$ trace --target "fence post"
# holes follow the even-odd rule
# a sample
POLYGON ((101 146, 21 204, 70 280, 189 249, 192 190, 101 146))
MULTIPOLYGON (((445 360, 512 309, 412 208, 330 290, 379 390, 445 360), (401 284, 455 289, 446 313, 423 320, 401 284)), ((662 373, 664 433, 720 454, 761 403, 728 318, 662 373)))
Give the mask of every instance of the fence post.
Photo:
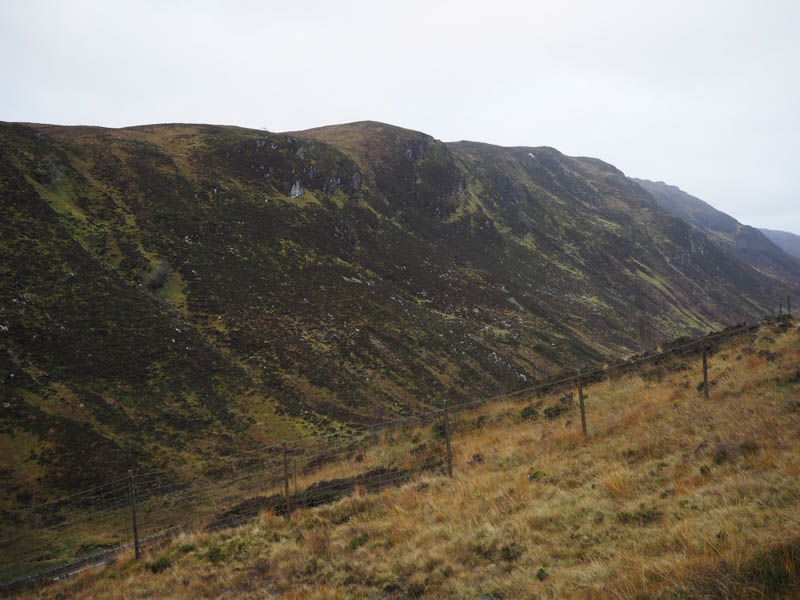
POLYGON ((450 424, 449 415, 449 407, 445 403, 444 415, 445 419, 444 424, 446 443, 447 457, 448 476, 453 479, 452 453, 451 442, 450 424))
POLYGON ((128 473, 129 477, 129 484, 130 500, 134 541, 135 557, 138 561, 140 557, 140 547, 138 535, 136 508, 133 471, 129 469, 128 473))
POLYGON ((283 443, 283 455, 284 477, 284 490, 285 500, 286 518, 289 519, 290 517, 290 508, 289 481, 288 458, 287 445, 285 441, 283 443))
POLYGON ((790 317, 791 315, 791 299, 789 295, 787 295, 787 312, 790 317))
POLYGON ((778 315, 779 317, 782 316, 782 303, 779 303, 779 311, 778 315))
POLYGON ((704 346, 702 356, 703 378, 704 395, 706 400, 709 399, 708 373, 707 362, 707 350, 704 346))
POLYGON ((580 369, 578 369, 577 374, 578 388, 581 417, 582 430, 585 437, 588 437, 587 427, 585 413, 584 398, 582 390, 582 383, 580 369))

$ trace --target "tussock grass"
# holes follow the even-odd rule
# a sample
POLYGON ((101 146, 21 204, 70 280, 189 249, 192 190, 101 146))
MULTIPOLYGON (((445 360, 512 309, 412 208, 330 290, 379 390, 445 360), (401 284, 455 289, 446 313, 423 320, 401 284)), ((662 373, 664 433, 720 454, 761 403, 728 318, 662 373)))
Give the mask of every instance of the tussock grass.
MULTIPOLYGON (((800 386, 800 334, 796 328, 780 334, 763 328, 756 340, 730 343, 710 358, 711 400, 705 401, 696 386, 702 375, 699 366, 665 375, 661 383, 634 376, 587 386, 588 441, 583 438, 576 408, 555 419, 520 418, 521 408, 537 400, 506 401, 480 408, 469 419, 483 416, 481 428, 458 429, 454 437, 455 479, 432 474, 372 495, 361 490, 332 504, 294 513, 290 521, 264 512, 250 525, 213 534, 187 532, 138 563, 128 555, 107 569, 27 594, 26 598, 407 598, 797 598, 800 563, 800 386), (774 358, 757 353, 768 347, 774 358)), ((396 448, 411 445, 396 432, 369 449, 361 462, 326 465, 325 476, 345 475, 396 455, 396 448)), ((429 428, 417 431, 417 438, 431 433, 429 428)))

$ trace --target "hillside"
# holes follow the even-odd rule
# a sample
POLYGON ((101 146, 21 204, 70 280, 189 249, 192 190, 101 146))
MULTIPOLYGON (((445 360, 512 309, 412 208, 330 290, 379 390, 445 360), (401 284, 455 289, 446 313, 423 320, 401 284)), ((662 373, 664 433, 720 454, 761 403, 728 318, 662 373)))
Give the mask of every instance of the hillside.
POLYGON ((783 231, 764 229, 763 228, 759 230, 767 237, 788 254, 797 258, 800 258, 800 236, 793 233, 783 231))
MULTIPOLYGON (((585 386, 589 438, 584 440, 574 401, 566 412, 549 416, 542 406, 562 405, 562 392, 547 397, 526 396, 487 404, 467 413, 453 427, 454 479, 433 472, 372 494, 365 487, 329 505, 294 511, 290 520, 265 510, 246 526, 214 533, 184 533, 135 562, 129 554, 110 567, 22 596, 26 598, 361 598, 707 598, 796 598, 800 590, 797 572, 800 567, 800 403, 800 328, 786 322, 716 347, 709 358, 710 399, 706 401, 696 387, 702 376, 698 356, 585 386)), ((442 446, 435 426, 390 431, 361 454, 351 453, 322 469, 322 475, 340 477, 379 463, 403 468, 421 446, 442 446)))
POLYGON ((664 210, 680 218, 701 231, 727 251, 758 270, 795 281, 800 281, 800 261, 795 260, 794 256, 763 231, 740 223, 732 217, 716 209, 709 204, 683 191, 678 187, 659 182, 633 178, 633 180, 647 190, 664 210))
POLYGON ((504 148, 469 142, 444 144, 425 134, 366 121, 287 135, 223 126, 171 124, 115 129, 0 123, 0 326, 0 465, 0 508, 6 510, 119 477, 123 473, 176 466, 322 431, 343 435, 353 428, 453 402, 524 388, 575 364, 599 365, 643 348, 637 324, 646 321, 651 332, 645 344, 757 317, 787 293, 787 283, 747 266, 688 225, 660 209, 646 192, 613 167, 596 159, 566 157, 552 148, 504 148))

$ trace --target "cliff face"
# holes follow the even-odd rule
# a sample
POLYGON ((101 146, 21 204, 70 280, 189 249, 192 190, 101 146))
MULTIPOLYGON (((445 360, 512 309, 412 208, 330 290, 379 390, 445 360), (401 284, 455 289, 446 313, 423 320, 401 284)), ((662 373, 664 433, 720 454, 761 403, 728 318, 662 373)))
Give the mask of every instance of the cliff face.
POLYGON ((514 390, 570 365, 598 363, 639 349, 636 315, 644 315, 661 336, 670 337, 759 316, 785 289, 784 281, 757 271, 686 223, 662 210, 644 190, 613 167, 595 159, 567 157, 550 148, 503 148, 469 142, 446 144, 421 133, 367 122, 286 134, 204 125, 157 125, 116 130, 21 124, 0 124, 0 247, 0 379, 2 383, 2 502, 10 506, 44 490, 70 490, 136 467, 172 464, 325 429, 336 431, 451 401, 514 390))

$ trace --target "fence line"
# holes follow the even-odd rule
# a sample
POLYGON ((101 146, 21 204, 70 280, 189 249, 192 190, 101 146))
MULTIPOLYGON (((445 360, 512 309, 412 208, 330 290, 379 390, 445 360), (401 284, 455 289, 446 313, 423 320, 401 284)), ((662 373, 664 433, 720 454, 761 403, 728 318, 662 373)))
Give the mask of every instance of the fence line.
MULTIPOLYGON (((465 412, 501 400, 562 390, 577 385, 583 435, 588 436, 582 384, 627 374, 650 363, 661 363, 658 372, 659 381, 671 357, 684 358, 692 352, 702 352, 704 367, 707 349, 723 340, 755 331, 761 325, 744 323, 667 349, 585 372, 576 369, 575 375, 544 382, 515 391, 453 405, 356 429, 347 439, 327 434, 300 438, 169 469, 135 473, 75 493, 3 514, 0 553, 8 563, 0 566, 0 592, 8 593, 34 582, 58 578, 77 569, 114 559, 119 553, 133 547, 138 559, 141 545, 152 544, 180 531, 202 528, 209 531, 244 523, 265 509, 288 517, 294 509, 321 505, 360 488, 375 490, 404 482, 421 473, 445 471, 452 478, 454 465, 464 464, 453 459, 452 436, 468 431, 465 412), (213 473, 207 480, 193 483, 179 478, 178 474, 200 465, 226 466, 230 477, 215 480, 213 473), (435 437, 426 441, 408 435, 391 447, 378 445, 378 437, 433 424, 435 437), (289 457, 293 462, 295 490, 290 492, 289 457), (346 459, 349 465, 344 477, 338 471, 346 459), (380 449, 380 455, 368 457, 369 451, 380 449), (298 474, 306 487, 298 486, 298 474)), ((558 404, 543 411, 546 418, 556 418, 574 405, 572 392, 567 392, 558 404)), ((791 320, 790 314, 783 318, 764 318, 764 324, 791 320)), ((483 416, 472 422, 472 429, 484 426, 483 416)), ((670 372, 686 369, 685 364, 672 365, 670 372)), ((708 398, 708 379, 704 368, 704 392, 708 398)))

